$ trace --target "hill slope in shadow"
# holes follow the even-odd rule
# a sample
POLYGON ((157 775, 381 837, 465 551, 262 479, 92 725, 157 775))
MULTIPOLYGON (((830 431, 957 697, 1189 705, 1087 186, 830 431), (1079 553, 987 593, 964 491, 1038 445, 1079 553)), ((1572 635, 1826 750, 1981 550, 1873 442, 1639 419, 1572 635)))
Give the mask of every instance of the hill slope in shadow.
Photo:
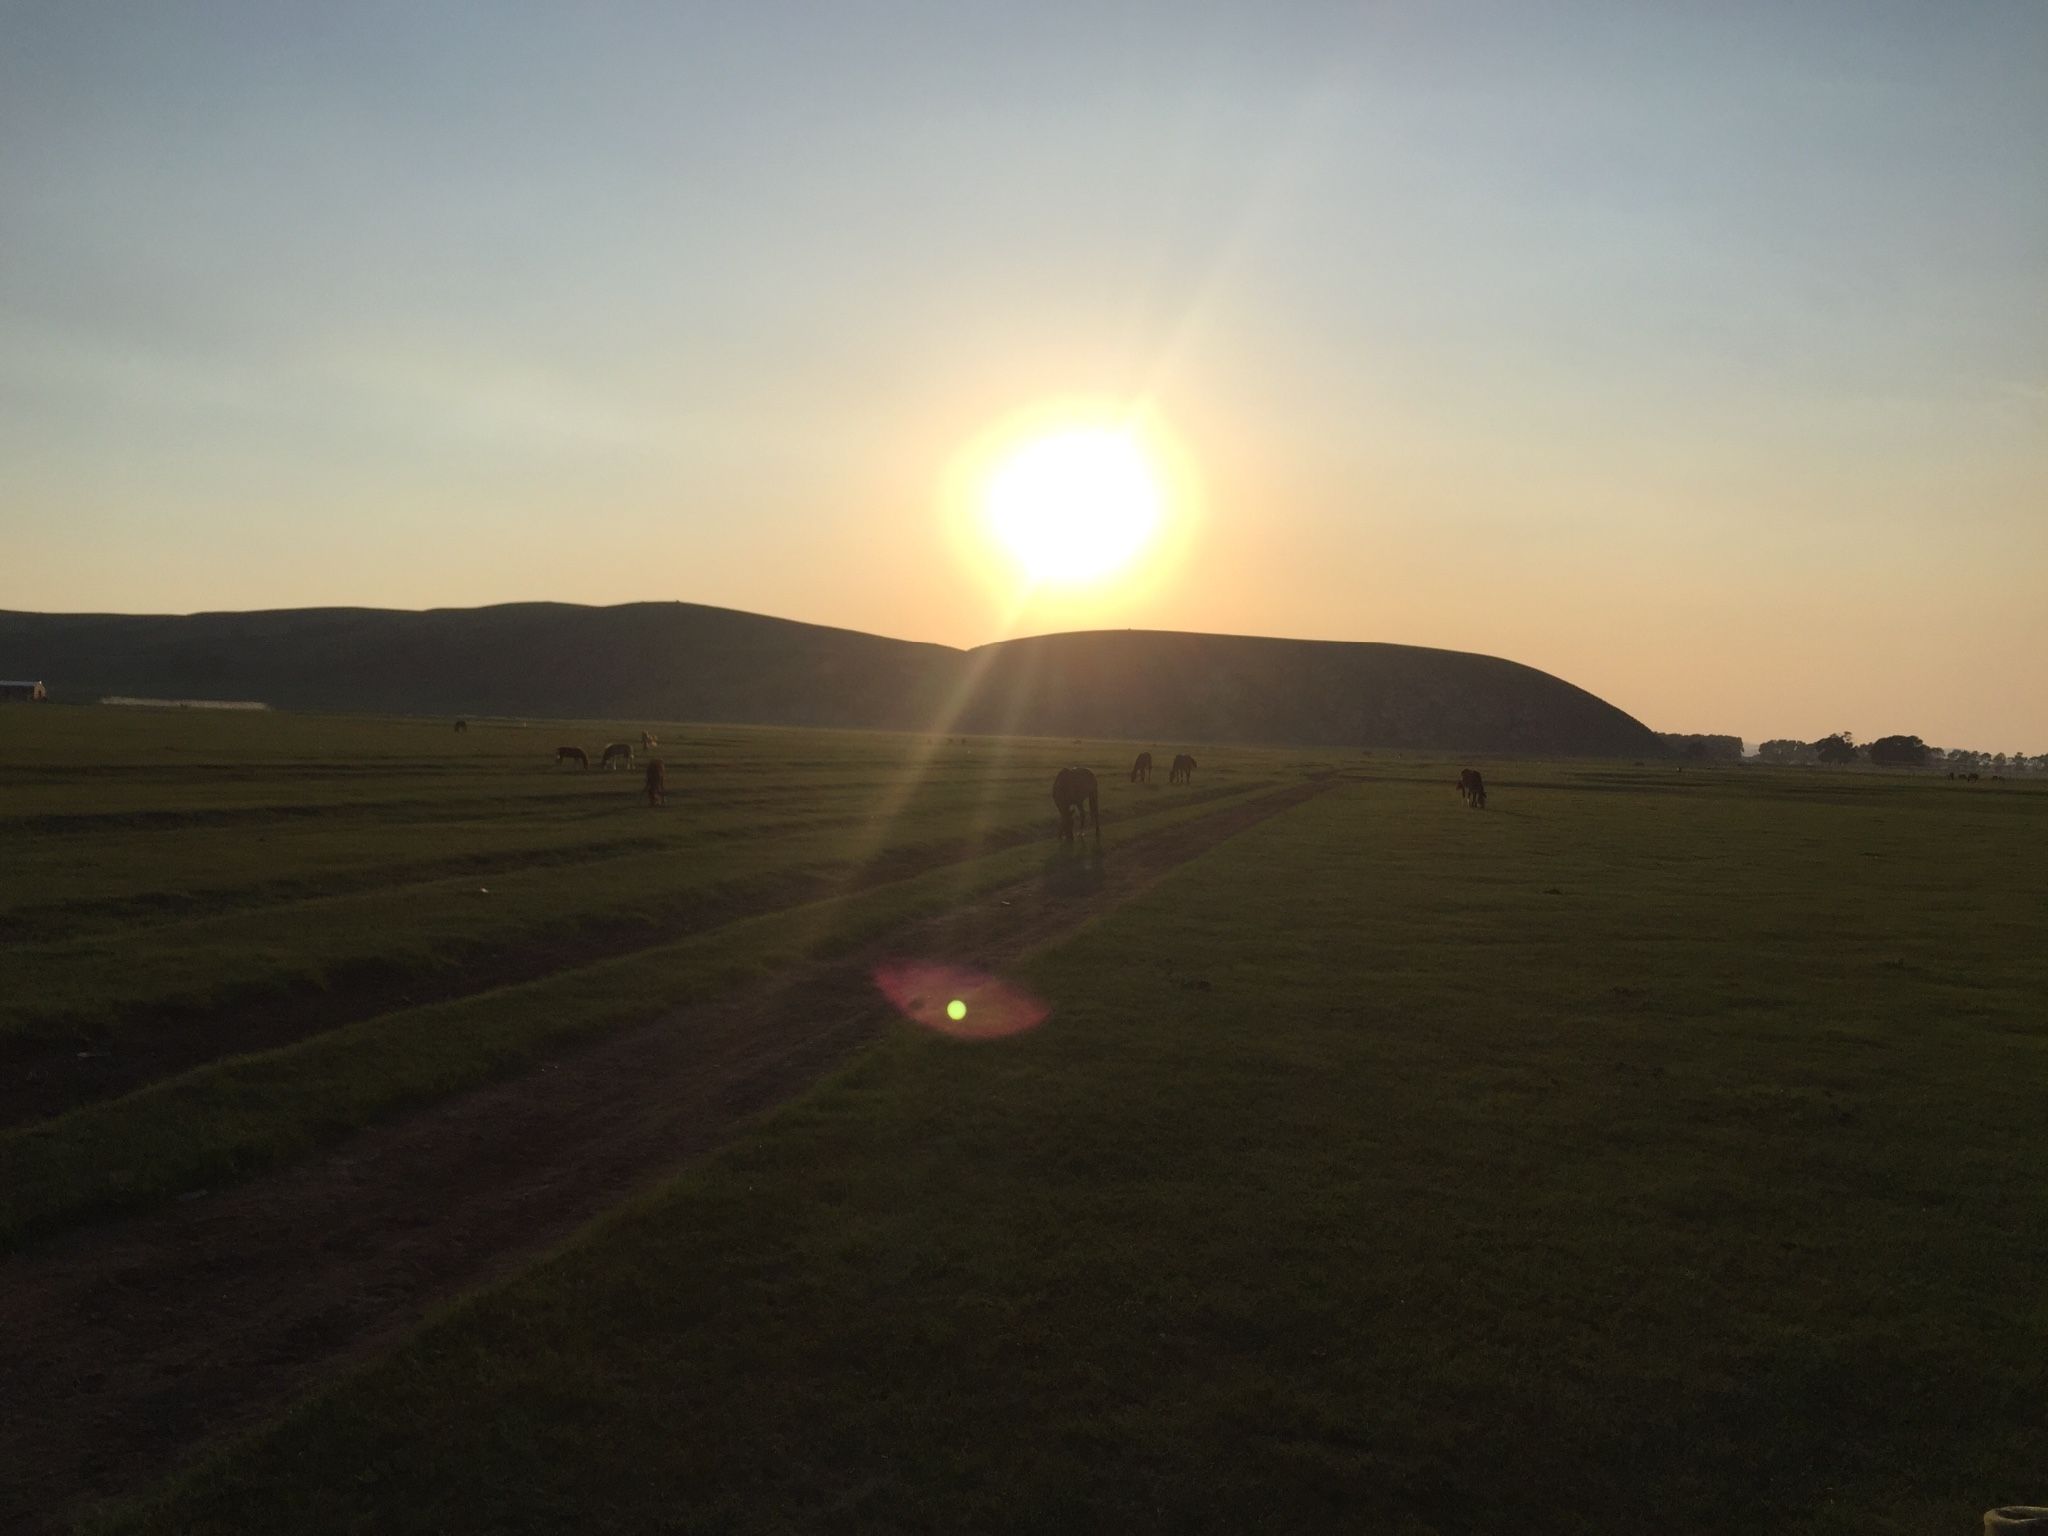
POLYGON ((602 608, 538 603, 437 610, 308 609, 178 616, 66 615, 0 612, 0 676, 43 678, 56 701, 90 701, 106 695, 261 700, 281 709, 642 719, 1135 738, 1176 745, 1218 741, 1436 749, 1532 755, 1662 756, 1656 736, 1618 708, 1551 675, 1496 657, 1392 644, 1285 640, 1158 631, 1109 631, 1053 635, 959 650, 692 604, 644 603, 602 608))

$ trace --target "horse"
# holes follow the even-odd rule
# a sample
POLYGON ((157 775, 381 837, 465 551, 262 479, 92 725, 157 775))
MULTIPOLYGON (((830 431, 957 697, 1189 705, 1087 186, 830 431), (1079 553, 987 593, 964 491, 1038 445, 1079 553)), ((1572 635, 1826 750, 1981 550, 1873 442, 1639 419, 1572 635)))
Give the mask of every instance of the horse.
POLYGON ((651 807, 657 807, 665 804, 665 775, 663 762, 658 759, 648 759, 644 773, 644 789, 651 807))
POLYGON ((651 750, 658 746, 657 739, 644 730, 640 734, 641 747, 643 751, 651 750))
POLYGON ((1175 757, 1170 769, 1169 783, 1191 783, 1193 772, 1196 766, 1196 760, 1190 755, 1183 753, 1175 757))
POLYGON ((466 719, 459 718, 454 721, 454 732, 458 734, 466 733, 468 727, 466 719))
POLYGON ((1467 768, 1462 770, 1457 785, 1458 791, 1469 807, 1484 810, 1486 803, 1486 792, 1482 776, 1476 769, 1467 768))
POLYGON ((1061 821, 1060 842, 1071 844, 1074 840, 1074 819, 1078 811, 1082 828, 1086 830, 1092 814, 1096 841, 1100 843, 1100 824, 1097 780, 1091 770, 1074 765, 1058 771, 1051 794, 1061 821))
POLYGON ((587 755, 579 746, 558 746, 556 753, 557 766, 566 761, 574 761, 586 770, 589 766, 587 755))
POLYGON ((1152 754, 1147 751, 1139 754, 1136 758, 1130 773, 1131 782, 1148 782, 1153 766, 1152 754))
POLYGON ((628 742, 613 742, 604 748, 601 760, 601 766, 607 769, 613 768, 615 761, 622 761, 629 769, 633 764, 633 749, 628 742))

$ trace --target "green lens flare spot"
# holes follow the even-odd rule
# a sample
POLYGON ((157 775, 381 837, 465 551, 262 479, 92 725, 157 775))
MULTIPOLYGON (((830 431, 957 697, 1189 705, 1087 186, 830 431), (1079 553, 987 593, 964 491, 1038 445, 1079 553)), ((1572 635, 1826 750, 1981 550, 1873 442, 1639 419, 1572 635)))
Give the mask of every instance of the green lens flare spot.
POLYGON ((947 1003, 946 1011, 948 1018, 956 1022, 963 1020, 967 1012, 967 1007, 964 1001, 956 998, 947 1003))

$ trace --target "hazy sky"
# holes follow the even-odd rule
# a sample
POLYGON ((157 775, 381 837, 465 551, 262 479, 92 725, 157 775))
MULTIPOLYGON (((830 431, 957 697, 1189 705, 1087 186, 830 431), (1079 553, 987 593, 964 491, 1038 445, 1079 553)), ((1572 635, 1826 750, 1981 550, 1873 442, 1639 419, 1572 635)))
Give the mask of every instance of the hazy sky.
POLYGON ((155 611, 331 604, 421 607, 522 599, 703 601, 961 645, 1040 628, 1149 626, 1423 643, 1503 654, 1561 674, 1661 728, 1778 735, 1915 731, 1940 744, 2048 752, 2048 5, 2039 0, 1714 4, 993 5, 117 5, 0 4, 0 608, 155 611), (1170 569, 1017 614, 995 563, 949 537, 942 493, 962 447, 1005 418, 1066 398, 1148 402, 1198 483, 1170 569))

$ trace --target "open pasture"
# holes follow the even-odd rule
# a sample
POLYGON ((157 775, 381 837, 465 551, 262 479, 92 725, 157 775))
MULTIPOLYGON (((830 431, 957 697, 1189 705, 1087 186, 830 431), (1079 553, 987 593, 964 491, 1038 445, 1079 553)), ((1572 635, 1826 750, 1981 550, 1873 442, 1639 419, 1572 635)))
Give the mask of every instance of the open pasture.
MULTIPOLYGON (((110 709, 16 711, 0 744, 0 956, 9 978, 0 1003, 0 1243, 20 1227, 214 1178, 303 1142, 305 1117, 336 1130, 503 1070, 537 1044, 603 1029, 705 992, 1028 869, 1055 830, 1046 785, 1080 745, 654 725, 671 793, 660 809, 646 804, 638 773, 555 765, 556 744, 638 740, 641 724, 475 721, 460 735, 443 722, 110 709), (790 943, 792 912, 827 928, 790 943)), ((1106 813, 1121 835, 1271 786, 1281 755, 1245 753, 1192 789, 1134 785, 1105 774, 1106 813)))
MULTIPOLYGON (((216 1020, 268 995, 309 1018, 254 1054, 216 1055, 0 1133, 9 1294, 22 1327, 9 1387, 49 1404, 32 1465, 56 1499, 131 1491, 219 1433, 248 1428, 326 1372, 334 1383, 103 1524, 117 1530, 1006 1529, 1624 1529, 1963 1531, 1990 1504, 2035 1498, 2048 1454, 2048 1330, 2038 1260, 2048 1233, 2048 952, 2048 792, 1869 775, 1484 761, 1490 808, 1464 809, 1451 762, 1203 749, 1195 789, 1126 783, 1131 747, 660 727, 672 805, 651 812, 624 777, 547 766, 556 738, 600 745, 628 728, 135 717, 53 710, 4 739, 5 836, 49 881, 6 873, 7 955, 176 953, 186 924, 250 958, 216 1020), (349 1285, 349 1306, 397 1309, 353 1347, 328 1296, 282 1354, 216 1382, 195 1343, 231 1245, 272 1222, 280 1283, 314 1209, 347 1249, 500 1246, 446 1285, 489 1283, 395 1344, 443 1290, 349 1285), (599 1119, 577 1095, 640 1073, 680 1119, 748 1114, 815 1085, 688 1166, 520 1272, 576 1224, 489 1229, 473 1208, 634 1150, 524 1148, 484 1175, 450 1154, 565 1099, 557 1124, 599 1119), (887 1018, 858 971, 826 965, 894 942, 987 964, 1053 1007, 1046 1024, 1006 1040, 955 1041, 887 1018), (771 1095, 692 1096, 716 1057, 668 1065, 689 1039, 795 1038, 843 1014, 771 1095), (1076 757, 1097 767, 1108 822, 1103 859, 1051 847, 1050 771, 1076 757), (320 945, 381 932, 404 984, 443 992, 397 1005, 320 945), (545 940, 549 874, 619 873, 563 886, 556 921, 607 943, 518 972, 504 958, 545 940), (96 1299, 95 1263, 178 1318, 162 1337, 96 1299), (422 1188, 397 1236, 361 1218, 382 1182, 422 1188), (174 1389, 197 1422, 166 1441, 149 1407, 174 1389), (461 922, 523 875, 516 914, 461 922)), ((113 976, 101 992, 8 992, 17 1040, 141 1052, 155 1015, 113 976)), ((183 1038, 207 1039, 207 995, 165 984, 155 995, 183 1038)), ((259 1336, 289 1296, 234 1319, 259 1336)))

